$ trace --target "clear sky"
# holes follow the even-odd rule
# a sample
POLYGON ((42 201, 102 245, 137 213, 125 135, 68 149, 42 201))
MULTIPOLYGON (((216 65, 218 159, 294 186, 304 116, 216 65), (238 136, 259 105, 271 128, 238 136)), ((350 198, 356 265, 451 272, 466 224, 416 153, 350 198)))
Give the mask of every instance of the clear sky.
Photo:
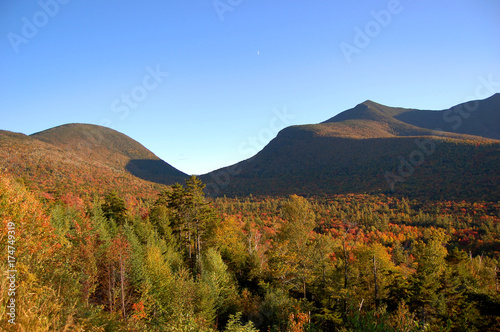
POLYGON ((286 126, 321 122, 368 99, 387 105, 426 109, 443 109, 470 99, 482 99, 500 90, 500 0, 372 0, 348 1, 316 0, 146 0, 48 0, 34 1, 2 0, 0 7, 0 129, 29 134, 63 124, 76 122, 107 125, 137 140, 167 162, 186 173, 201 174, 249 158, 286 126))

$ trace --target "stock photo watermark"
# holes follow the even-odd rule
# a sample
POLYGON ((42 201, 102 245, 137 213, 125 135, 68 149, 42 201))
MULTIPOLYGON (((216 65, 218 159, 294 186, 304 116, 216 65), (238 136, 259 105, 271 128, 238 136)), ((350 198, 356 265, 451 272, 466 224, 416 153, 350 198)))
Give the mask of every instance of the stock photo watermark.
POLYGON ((339 44, 339 46, 347 62, 351 64, 353 55, 357 55, 361 54, 362 50, 369 46, 374 38, 378 37, 384 29, 390 25, 394 17, 400 14, 404 8, 400 0, 390 0, 387 4, 386 8, 378 11, 373 10, 369 12, 373 19, 366 23, 363 28, 356 26, 354 29, 355 34, 351 44, 344 41, 339 44))
POLYGON ((239 144, 238 149, 238 153, 241 155, 251 155, 255 154, 261 150, 267 142, 268 142, 282 129, 283 129, 291 123, 290 119, 291 120, 295 118, 295 114, 288 113, 286 107, 281 110, 273 110, 274 115, 270 120, 267 127, 262 128, 255 136, 248 136, 244 141, 239 144))
POLYGON ((168 75, 168 73, 161 70, 159 64, 153 69, 150 65, 145 68, 147 74, 142 79, 141 83, 131 88, 130 92, 121 94, 121 96, 113 101, 111 105, 111 109, 113 113, 121 114, 120 116, 120 120, 125 120, 129 115, 132 110, 138 108, 139 104, 145 100, 148 97, 149 93, 159 87, 160 85, 168 75))
POLYGON ((500 81, 496 82, 495 83, 492 73, 486 77, 481 76, 478 78, 479 84, 475 87, 474 95, 467 97, 468 101, 464 104, 456 106, 451 109, 444 112, 443 118, 446 123, 453 123, 452 128, 454 131, 460 128, 464 119, 468 119, 472 112, 476 111, 479 106, 478 100, 484 99, 497 92, 500 91, 500 81))
MULTIPOLYGON (((238 146, 238 153, 243 156, 253 155, 260 151, 280 130, 290 125, 291 120, 295 118, 295 114, 289 113, 285 107, 281 110, 273 109, 273 115, 269 121, 268 126, 264 127, 258 131, 256 135, 249 136, 242 142, 238 146)), ((233 176, 238 175, 243 171, 239 163, 228 168, 220 170, 210 175, 213 181, 206 184, 206 187, 208 192, 213 196, 217 196, 221 190, 229 185, 233 176)))
MULTIPOLYGON (((146 74, 143 77, 139 84, 132 87, 127 93, 123 93, 111 103, 110 108, 112 113, 116 113, 120 121, 125 121, 129 116, 132 110, 137 109, 144 100, 148 97, 149 93, 158 88, 169 74, 163 71, 158 63, 154 68, 150 66, 145 67, 146 74)), ((90 131, 85 134, 94 140, 85 140, 79 143, 80 148, 86 147, 88 149, 93 149, 95 144, 97 144, 101 142, 103 138, 98 131, 94 132, 90 131)), ((99 125, 113 129, 115 122, 110 118, 103 118, 99 123, 99 125)))
POLYGON ((45 27, 50 21, 53 18, 59 13, 61 6, 68 4, 71 0, 44 0, 37 2, 40 9, 33 14, 31 18, 25 17, 21 17, 22 25, 20 33, 10 32, 6 35, 15 53, 19 53, 20 49, 20 45, 29 43, 29 41, 36 37, 41 29, 45 27))
POLYGON ((8 270, 4 272, 7 274, 8 294, 8 303, 6 309, 6 316, 8 316, 8 321, 11 325, 16 323, 16 288, 17 290, 16 283, 17 274, 16 265, 16 226, 14 222, 11 221, 7 223, 8 238, 7 243, 7 262, 8 270))
POLYGON ((231 12, 243 2, 243 0, 216 0, 214 1, 213 2, 213 6, 220 20, 220 21, 224 21, 224 16, 227 12, 231 12))
MULTIPOLYGON (((492 73, 486 77, 482 76, 478 77, 479 83, 476 87, 474 95, 466 98, 466 102, 443 112, 443 122, 451 124, 451 128, 455 131, 459 129, 463 123, 463 119, 468 119, 472 113, 476 111, 479 107, 479 100, 484 99, 497 92, 500 91, 500 82, 494 81, 492 73)), ((403 156, 398 156, 399 164, 396 173, 385 171, 384 176, 391 191, 394 191, 396 182, 403 182, 415 173, 416 168, 423 164, 427 157, 431 156, 436 150, 436 144, 440 144, 440 140, 422 139, 424 140, 416 139, 414 142, 417 147, 411 151, 407 158, 403 156)), ((435 128, 434 131, 440 132, 441 136, 447 133, 441 128, 435 128)))

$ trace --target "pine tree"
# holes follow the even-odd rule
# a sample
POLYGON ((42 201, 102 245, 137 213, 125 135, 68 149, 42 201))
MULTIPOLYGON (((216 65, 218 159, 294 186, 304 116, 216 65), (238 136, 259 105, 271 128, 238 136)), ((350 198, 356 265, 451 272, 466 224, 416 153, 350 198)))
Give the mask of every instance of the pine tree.
POLYGON ((125 223, 127 216, 127 209, 124 200, 115 192, 111 192, 105 197, 105 201, 101 207, 105 217, 109 220, 113 220, 118 225, 122 225, 125 223))
POLYGON ((232 306, 235 302, 237 298, 237 292, 235 282, 227 267, 219 253, 214 248, 209 248, 203 256, 202 261, 201 276, 199 280, 199 288, 202 294, 203 306, 200 308, 204 313, 205 318, 210 321, 218 321, 220 315, 227 315, 232 306))
POLYGON ((186 188, 179 184, 172 185, 172 191, 168 191, 162 194, 161 199, 157 201, 157 204, 165 204, 168 211, 168 217, 170 221, 170 226, 174 235, 184 251, 192 273, 196 276, 200 273, 201 254, 206 237, 212 236, 215 228, 215 213, 206 199, 203 191, 204 185, 195 175, 186 180, 186 188))
POLYGON ((419 317, 424 325, 433 322, 438 314, 443 305, 443 295, 440 291, 441 279, 446 268, 446 263, 445 258, 447 255, 447 251, 443 244, 442 240, 438 238, 433 238, 427 242, 420 241, 415 244, 415 254, 418 264, 416 273, 412 276, 411 280, 413 296, 412 297, 412 303, 414 307, 418 312, 419 317))

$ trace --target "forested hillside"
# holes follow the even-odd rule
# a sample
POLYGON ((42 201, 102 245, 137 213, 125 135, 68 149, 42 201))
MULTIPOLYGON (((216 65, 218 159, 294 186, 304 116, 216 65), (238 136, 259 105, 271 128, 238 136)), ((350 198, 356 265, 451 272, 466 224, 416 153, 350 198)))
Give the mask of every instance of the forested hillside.
POLYGON ((36 133, 29 136, 41 141, 49 143, 58 147, 69 153, 76 155, 86 160, 108 166, 119 171, 125 172, 144 180, 162 184, 170 185, 175 183, 184 181, 188 175, 176 169, 162 160, 138 142, 127 136, 110 128, 100 126, 85 124, 67 124, 36 133))
POLYGON ((271 142, 253 157, 233 165, 212 172, 200 177, 206 182, 209 194, 214 196, 279 195, 299 194, 304 195, 361 193, 376 194, 384 193, 391 196, 435 199, 500 200, 500 175, 498 166, 500 162, 500 93, 486 99, 467 102, 442 111, 431 111, 390 107, 370 101, 366 101, 319 124, 291 126, 281 130, 271 142))
POLYGON ((55 200, 65 196, 67 200, 90 200, 93 194, 104 195, 113 190, 119 192, 128 199, 140 199, 154 196, 165 188, 164 184, 173 184, 177 182, 183 182, 187 175, 173 168, 137 142, 126 136, 111 129, 98 126, 79 124, 71 124, 50 129, 30 136, 6 131, 0 131, 0 170, 22 180, 26 186, 48 200, 55 200))
POLYGON ((393 196, 426 199, 500 200, 500 172, 496 165, 500 165, 500 143, 488 141, 417 137, 358 139, 314 136, 311 132, 291 127, 284 130, 260 152, 255 157, 228 168, 215 171, 201 177, 205 181, 210 195, 219 196, 272 195, 276 196, 294 194, 306 195, 362 193, 377 194, 382 193, 393 196))
POLYGON ((500 331, 500 172, 500 144, 491 125, 499 96, 478 102, 477 112, 462 132, 428 128, 440 113, 388 107, 368 101, 319 124, 287 127, 256 156, 233 166, 197 178, 180 172, 129 137, 108 128, 79 124, 62 125, 30 136, 0 130, 0 243, 6 254, 0 265, 6 276, 0 284, 1 301, 0 330, 11 331, 143 331, 244 332, 383 331, 500 331))
POLYGON ((75 206, 61 200, 41 199, 10 175, 0 172, 0 217, 3 224, 0 241, 9 258, 1 260, 2 271, 13 270, 12 278, 1 283, 1 329, 7 331, 361 331, 498 331, 500 327, 499 257, 500 251, 500 207, 498 202, 472 202, 448 200, 435 202, 401 199, 380 195, 339 195, 304 198, 296 195, 280 198, 206 199, 200 180, 192 176, 184 185, 176 185, 149 199, 127 202, 117 191, 94 197, 86 204, 75 206))

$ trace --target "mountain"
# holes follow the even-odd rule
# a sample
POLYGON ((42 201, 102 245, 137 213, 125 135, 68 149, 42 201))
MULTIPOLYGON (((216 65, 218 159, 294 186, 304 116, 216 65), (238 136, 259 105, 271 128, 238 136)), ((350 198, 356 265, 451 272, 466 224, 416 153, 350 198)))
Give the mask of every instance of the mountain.
POLYGON ((389 107, 370 101, 366 101, 319 124, 294 126, 283 129, 264 149, 251 158, 232 166, 220 169, 202 176, 211 195, 279 195, 295 193, 305 195, 359 193, 379 193, 440 199, 467 198, 498 200, 500 196, 500 175, 498 169, 500 162, 500 120, 500 93, 487 99, 461 104, 446 110, 432 111, 389 107))
POLYGON ((13 174, 19 178, 23 178, 30 186, 48 194, 58 196, 67 191, 77 194, 97 192, 102 194, 115 189, 132 194, 149 195, 151 191, 155 191, 160 188, 152 182, 166 185, 181 182, 188 176, 163 161, 139 143, 127 136, 109 128, 85 124, 68 124, 46 130, 29 136, 22 134, 5 131, 0 131, 0 170, 13 174))
POLYGON ((85 124, 67 124, 50 129, 31 135, 32 138, 57 146, 65 150, 92 160, 120 170, 125 169, 133 175, 145 180, 168 185, 177 182, 182 182, 189 176, 178 170, 159 158, 141 144, 129 137, 112 129, 100 126, 85 124))
MULTIPOLYGON (((368 100, 321 123, 287 127, 261 151, 252 158, 201 176, 207 187, 208 193, 214 195, 279 195, 292 194, 311 195, 357 193, 385 193, 393 195, 422 197, 439 199, 466 198, 500 200, 500 93, 489 98, 461 104, 445 110, 435 111, 390 107, 368 100)), ((182 181, 189 176, 169 165, 132 138, 106 127, 84 124, 67 124, 30 135, 0 131, 0 175, 4 172, 12 174, 48 197, 65 195, 68 191, 77 194, 104 193, 114 190, 145 197, 167 185, 182 181)))

